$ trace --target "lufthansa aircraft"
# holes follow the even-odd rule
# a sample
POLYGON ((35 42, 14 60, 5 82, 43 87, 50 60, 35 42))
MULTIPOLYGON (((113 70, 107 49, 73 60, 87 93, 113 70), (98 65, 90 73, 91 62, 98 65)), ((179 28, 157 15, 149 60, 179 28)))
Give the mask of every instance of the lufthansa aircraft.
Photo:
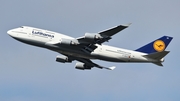
POLYGON ((159 66, 163 66, 161 62, 164 62, 164 58, 169 52, 170 51, 165 51, 166 48, 173 38, 169 36, 164 36, 150 43, 135 50, 129 50, 101 44, 108 41, 112 38, 112 36, 126 28, 131 24, 126 24, 128 25, 121 25, 111 28, 107 30, 96 33, 87 33, 86 32, 84 36, 78 38, 74 38, 66 35, 51 31, 25 26, 9 30, 7 33, 13 38, 24 43, 48 49, 59 53, 63 55, 61 55, 56 57, 56 61, 58 62, 65 63, 69 63, 75 60, 79 61, 78 63, 77 61, 75 68, 83 70, 90 69, 94 67, 105 69, 113 70, 116 66, 108 67, 102 66, 95 63, 90 60, 92 59, 96 59, 113 62, 131 62, 136 63, 134 62, 145 63, 153 63, 159 66))

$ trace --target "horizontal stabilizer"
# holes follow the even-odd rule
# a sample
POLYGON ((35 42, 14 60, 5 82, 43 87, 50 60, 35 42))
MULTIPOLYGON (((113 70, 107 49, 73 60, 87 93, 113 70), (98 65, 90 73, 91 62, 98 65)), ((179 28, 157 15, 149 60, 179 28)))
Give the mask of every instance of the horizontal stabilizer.
POLYGON ((160 62, 154 62, 153 64, 160 66, 162 66, 164 65, 160 62))
POLYGON ((160 52, 157 52, 146 55, 143 56, 149 58, 159 60, 166 56, 170 51, 164 51, 160 52))

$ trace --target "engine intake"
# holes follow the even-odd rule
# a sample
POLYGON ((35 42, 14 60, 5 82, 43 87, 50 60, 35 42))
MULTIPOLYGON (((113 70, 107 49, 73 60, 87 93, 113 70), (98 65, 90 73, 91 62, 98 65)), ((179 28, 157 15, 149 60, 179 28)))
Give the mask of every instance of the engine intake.
POLYGON ((77 62, 75 68, 78 69, 82 70, 89 69, 90 70, 92 68, 87 66, 83 63, 78 62, 78 64, 77 62))
POLYGON ((63 62, 61 63, 69 62, 69 63, 73 61, 67 58, 69 57, 63 56, 57 56, 56 59, 57 62, 63 62))

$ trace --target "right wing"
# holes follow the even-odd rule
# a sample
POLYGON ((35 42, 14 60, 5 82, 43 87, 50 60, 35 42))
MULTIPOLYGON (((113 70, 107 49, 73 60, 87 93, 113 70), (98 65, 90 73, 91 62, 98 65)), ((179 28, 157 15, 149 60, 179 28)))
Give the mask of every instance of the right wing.
POLYGON ((90 34, 92 33, 86 33, 85 36, 78 38, 77 39, 80 44, 87 44, 85 45, 89 44, 87 45, 92 44, 102 44, 102 43, 107 41, 111 39, 112 36, 126 28, 130 26, 132 24, 130 23, 125 25, 121 25, 105 30, 98 33, 90 34))

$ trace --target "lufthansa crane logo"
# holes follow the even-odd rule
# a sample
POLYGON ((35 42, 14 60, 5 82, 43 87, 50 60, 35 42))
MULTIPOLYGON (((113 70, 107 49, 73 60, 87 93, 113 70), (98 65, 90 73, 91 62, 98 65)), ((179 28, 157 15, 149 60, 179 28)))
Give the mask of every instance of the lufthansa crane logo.
POLYGON ((160 52, 164 50, 166 46, 165 47, 165 43, 161 40, 158 40, 154 42, 153 46, 156 51, 160 52))

